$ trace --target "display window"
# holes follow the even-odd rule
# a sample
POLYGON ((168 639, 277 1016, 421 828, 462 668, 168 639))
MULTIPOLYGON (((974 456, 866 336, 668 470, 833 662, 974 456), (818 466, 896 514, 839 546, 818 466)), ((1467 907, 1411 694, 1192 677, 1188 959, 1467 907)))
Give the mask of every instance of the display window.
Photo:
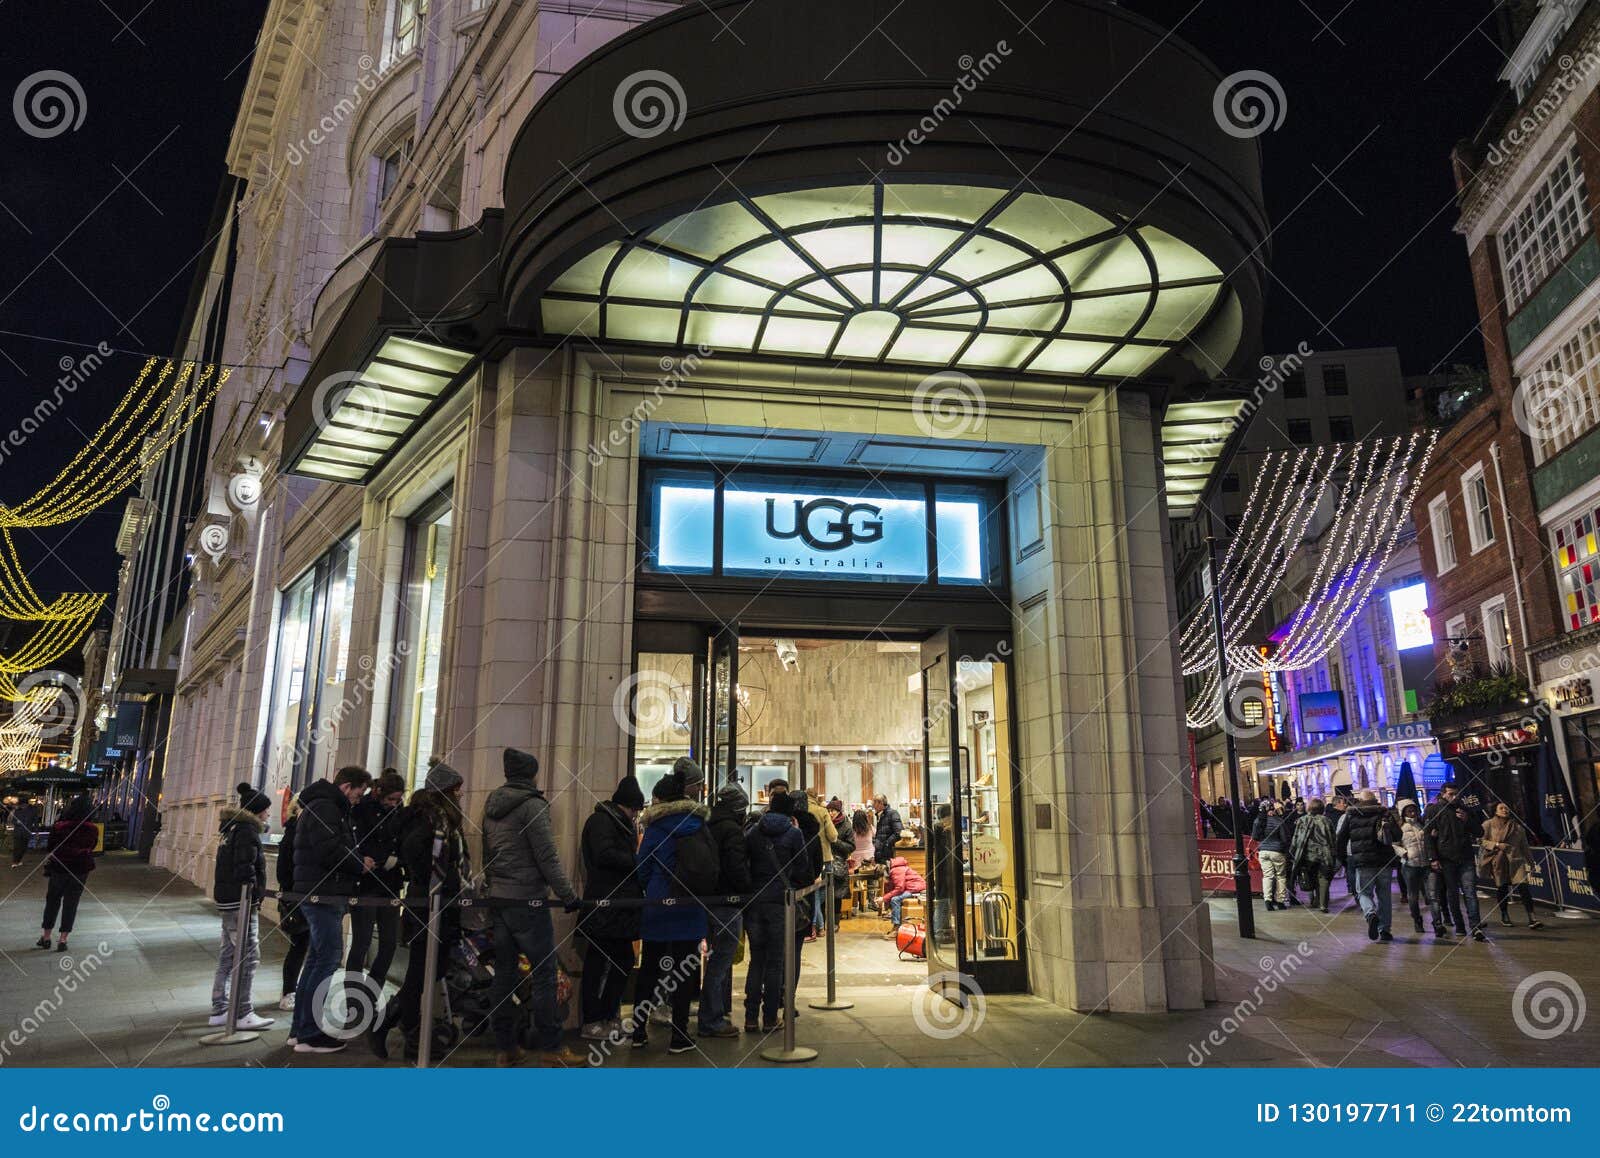
POLYGON ((269 684, 265 732, 260 759, 264 783, 272 790, 287 788, 294 792, 331 770, 340 727, 348 715, 343 696, 349 661, 351 617, 358 553, 358 535, 352 533, 280 593, 272 678, 269 684))
POLYGON ((453 510, 448 496, 441 496, 407 521, 396 636, 401 661, 393 692, 388 733, 388 762, 402 773, 414 788, 425 775, 429 757, 435 753, 440 676, 443 653, 445 613, 449 591, 449 570, 453 532, 453 510))

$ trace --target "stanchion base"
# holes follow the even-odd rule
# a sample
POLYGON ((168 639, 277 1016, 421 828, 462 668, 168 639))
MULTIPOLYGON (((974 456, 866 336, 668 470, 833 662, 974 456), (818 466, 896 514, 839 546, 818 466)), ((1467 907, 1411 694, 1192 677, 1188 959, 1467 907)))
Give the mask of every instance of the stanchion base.
POLYGON ((229 1045, 246 1043, 257 1040, 261 1035, 257 1032, 236 1030, 232 1033, 220 1032, 205 1035, 199 1039, 201 1045, 229 1045))
POLYGON ((832 1011, 845 1010, 854 1008, 854 1002, 837 999, 831 1001, 821 1001, 813 1000, 808 1003, 810 1009, 832 1011))
POLYGON ((780 1047, 772 1047, 761 1051, 760 1056, 763 1060, 786 1063, 804 1062, 814 1060, 819 1056, 818 1051, 814 1048, 796 1045, 791 1051, 780 1047))

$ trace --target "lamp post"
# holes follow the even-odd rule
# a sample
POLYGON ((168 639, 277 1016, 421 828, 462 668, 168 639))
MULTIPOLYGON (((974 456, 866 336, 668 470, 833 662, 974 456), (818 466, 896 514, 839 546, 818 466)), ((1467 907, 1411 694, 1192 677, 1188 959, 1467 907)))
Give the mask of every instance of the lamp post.
POLYGON ((1253 939, 1255 935, 1250 876, 1239 809, 1240 789, 1236 743, 1229 719, 1228 672, 1219 581, 1216 535, 1208 535, 1206 539, 1210 566, 1210 597, 1216 646, 1219 695, 1222 701, 1220 719, 1224 735, 1230 797, 1235 816, 1230 817, 1235 846, 1233 866, 1239 932, 1240 938, 1253 939))

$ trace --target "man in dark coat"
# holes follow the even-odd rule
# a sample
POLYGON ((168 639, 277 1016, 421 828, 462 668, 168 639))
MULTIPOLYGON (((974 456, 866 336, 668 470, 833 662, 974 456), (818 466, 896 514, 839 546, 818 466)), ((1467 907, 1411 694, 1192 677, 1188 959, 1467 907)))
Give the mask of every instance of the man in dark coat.
POLYGON ((338 969, 343 949, 342 924, 347 905, 345 898, 356 892, 358 877, 373 866, 370 859, 364 861, 358 852, 351 811, 370 787, 371 775, 358 766, 340 768, 333 780, 316 781, 300 793, 301 812, 297 821, 293 854, 293 877, 296 891, 328 899, 300 902, 299 909, 307 921, 310 940, 306 961, 296 987, 297 998, 290 1037, 297 1052, 329 1053, 344 1049, 345 1042, 329 1034, 317 1018, 325 995, 321 989, 338 969))
POLYGON ((1348 809, 1335 834, 1336 850, 1345 856, 1352 877, 1351 886, 1367 922, 1369 939, 1385 942, 1393 941, 1390 927, 1392 910, 1392 874, 1396 859, 1393 846, 1401 840, 1400 828, 1393 815, 1378 799, 1372 789, 1363 789, 1358 793, 1352 806, 1348 809))
POLYGON ((587 941, 581 989, 582 1017, 581 1036, 586 1040, 602 1040, 621 1031, 621 1002, 636 961, 633 947, 640 934, 640 909, 630 906, 602 906, 598 902, 642 899, 643 893, 635 872, 638 839, 635 821, 645 802, 638 780, 631 775, 623 777, 610 799, 597 804, 583 827, 579 853, 584 874, 583 901, 595 903, 586 905, 577 927, 587 941))
MULTIPOLYGON (((395 769, 386 769, 375 782, 372 792, 353 807, 352 814, 359 853, 374 862, 372 870, 358 880, 358 894, 364 898, 392 901, 399 898, 403 889, 403 874, 398 857, 398 835, 406 784, 404 779, 395 769)), ((395 907, 359 906, 351 910, 351 937, 346 966, 347 973, 368 973, 371 996, 380 994, 397 947, 400 927, 400 910, 395 907), (369 965, 367 956, 375 931, 377 935, 377 950, 369 965)))
POLYGON ((877 818, 873 840, 875 862, 885 866, 895 855, 895 846, 903 831, 903 823, 897 811, 889 806, 886 796, 880 794, 873 797, 872 806, 877 818))
POLYGON ((1481 830, 1481 823, 1462 805, 1457 787, 1453 784, 1444 784, 1423 818, 1426 851, 1431 868, 1435 872, 1437 895, 1444 912, 1449 915, 1458 936, 1466 936, 1469 930, 1476 941, 1485 941, 1478 900, 1474 840, 1481 830), (1462 914, 1463 904, 1466 911, 1465 923, 1462 914))
MULTIPOLYGON (((739 1036, 739 1029, 731 1020, 732 970, 743 927, 743 910, 738 905, 711 908, 708 915, 712 951, 706 965, 698 1017, 699 1036, 731 1038, 739 1036)), ((751 876, 744 829, 750 802, 739 784, 730 781, 721 788, 711 811, 710 832, 718 848, 720 871, 717 893, 728 896, 745 896, 751 887, 751 876)))
POLYGON ((794 823, 795 804, 786 793, 778 792, 769 796, 768 810, 749 830, 746 841, 753 900, 746 910, 746 928, 751 952, 745 992, 745 1033, 772 1032, 779 1026, 779 1011, 784 1001, 783 976, 784 891, 809 884, 809 865, 800 831, 794 823))

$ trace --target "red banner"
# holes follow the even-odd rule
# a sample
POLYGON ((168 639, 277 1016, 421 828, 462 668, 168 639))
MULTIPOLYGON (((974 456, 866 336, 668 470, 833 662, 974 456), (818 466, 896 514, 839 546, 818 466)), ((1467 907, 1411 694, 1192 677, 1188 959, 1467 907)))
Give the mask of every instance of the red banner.
MULTIPOLYGON (((1198 841, 1202 889, 1206 891, 1233 893, 1235 889, 1233 871, 1234 843, 1233 839, 1203 839, 1198 841)), ((1256 842, 1247 838, 1244 842, 1249 865, 1252 892, 1260 895, 1262 888, 1262 878, 1256 842)))

